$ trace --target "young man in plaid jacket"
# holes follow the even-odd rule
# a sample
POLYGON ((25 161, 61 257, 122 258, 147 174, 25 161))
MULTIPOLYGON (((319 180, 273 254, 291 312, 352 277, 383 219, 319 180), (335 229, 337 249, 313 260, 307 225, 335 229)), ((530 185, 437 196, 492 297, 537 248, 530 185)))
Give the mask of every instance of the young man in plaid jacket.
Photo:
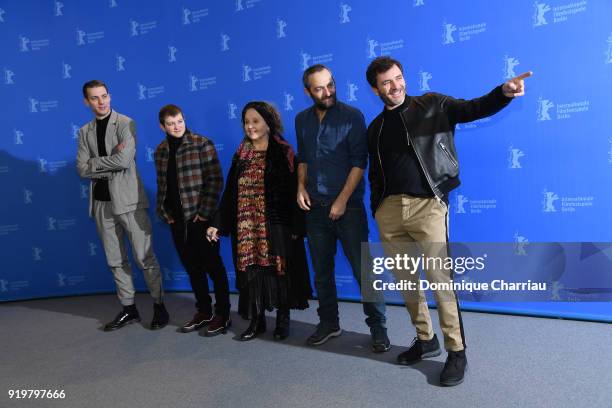
POLYGON ((177 105, 166 105, 159 112, 160 127, 166 134, 166 139, 159 144, 155 152, 155 159, 157 175, 157 215, 170 226, 174 243, 181 261, 190 278, 191 285, 195 295, 197 311, 193 318, 182 327, 181 332, 189 333, 207 325, 207 334, 225 332, 231 323, 230 317, 229 288, 226 271, 219 253, 219 242, 208 242, 205 236, 211 215, 216 209, 223 186, 223 178, 221 168, 213 142, 207 138, 196 134, 187 129, 182 111, 177 105), (216 302, 214 313, 206 273, 210 276, 213 282, 216 302))

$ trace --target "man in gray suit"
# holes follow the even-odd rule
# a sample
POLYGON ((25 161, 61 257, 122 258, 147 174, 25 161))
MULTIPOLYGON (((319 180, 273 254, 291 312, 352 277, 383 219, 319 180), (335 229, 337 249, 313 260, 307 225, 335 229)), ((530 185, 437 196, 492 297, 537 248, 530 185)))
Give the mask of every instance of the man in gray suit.
POLYGON ((132 274, 126 251, 124 234, 129 239, 136 262, 142 270, 151 295, 154 300, 154 312, 151 329, 160 329, 168 323, 169 317, 162 300, 163 292, 159 265, 153 252, 151 223, 146 210, 149 204, 135 164, 136 138, 135 124, 133 120, 111 109, 111 98, 105 83, 96 79, 83 84, 84 103, 91 109, 95 118, 80 129, 77 158, 77 169, 80 176, 90 179, 90 195, 89 212, 96 222, 98 233, 103 244, 108 264, 113 273, 119 299, 124 308, 113 320, 104 326, 104 331, 111 331, 141 320, 134 303, 135 292, 132 278, 132 274))

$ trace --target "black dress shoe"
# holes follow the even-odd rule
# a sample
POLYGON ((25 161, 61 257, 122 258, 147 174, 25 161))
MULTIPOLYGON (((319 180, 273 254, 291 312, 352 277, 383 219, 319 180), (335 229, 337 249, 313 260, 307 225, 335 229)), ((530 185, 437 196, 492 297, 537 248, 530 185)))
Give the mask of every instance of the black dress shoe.
POLYGON ((141 320, 138 312, 134 307, 130 309, 125 308, 116 316, 114 320, 108 323, 104 326, 103 330, 107 332, 116 330, 134 322, 140 322, 141 320))
POLYGON ((154 313, 153 318, 151 324, 151 330, 155 330, 160 329, 164 327, 168 324, 169 320, 169 315, 163 303, 154 303, 154 313))
POLYGON ((258 334, 263 334, 266 330, 266 322, 265 315, 263 310, 258 312, 254 309, 252 317, 249 327, 240 335, 240 341, 247 341, 256 338, 258 334))

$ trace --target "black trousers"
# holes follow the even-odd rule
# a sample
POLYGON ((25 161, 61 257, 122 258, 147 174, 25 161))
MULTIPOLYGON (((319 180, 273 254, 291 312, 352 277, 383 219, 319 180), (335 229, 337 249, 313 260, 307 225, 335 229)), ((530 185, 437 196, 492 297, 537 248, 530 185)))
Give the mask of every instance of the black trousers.
POLYGON ((175 246, 182 264, 190 277, 190 281, 196 300, 196 308, 202 313, 212 313, 212 300, 209 294, 209 287, 206 273, 210 276, 213 283, 216 302, 215 307, 215 313, 224 316, 229 316, 230 307, 229 296, 229 287, 226 270, 219 252, 219 242, 209 242, 205 236, 209 224, 207 222, 177 221, 170 225, 175 246))

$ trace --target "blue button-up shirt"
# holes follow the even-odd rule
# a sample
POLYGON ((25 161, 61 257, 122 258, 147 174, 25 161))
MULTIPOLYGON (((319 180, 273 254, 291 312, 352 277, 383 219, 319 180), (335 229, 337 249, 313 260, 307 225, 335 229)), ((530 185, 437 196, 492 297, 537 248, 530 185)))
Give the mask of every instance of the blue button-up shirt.
MULTIPOLYGON (((327 111, 320 123, 314 106, 299 113, 295 120, 296 137, 298 146, 297 162, 307 164, 307 183, 306 187, 309 195, 315 200, 332 203, 343 189, 350 171, 354 167, 366 169, 368 153, 366 128, 363 114, 357 109, 338 101, 335 105, 327 111)), ((362 206, 364 191, 364 182, 363 177, 347 203, 350 206, 362 206)))

